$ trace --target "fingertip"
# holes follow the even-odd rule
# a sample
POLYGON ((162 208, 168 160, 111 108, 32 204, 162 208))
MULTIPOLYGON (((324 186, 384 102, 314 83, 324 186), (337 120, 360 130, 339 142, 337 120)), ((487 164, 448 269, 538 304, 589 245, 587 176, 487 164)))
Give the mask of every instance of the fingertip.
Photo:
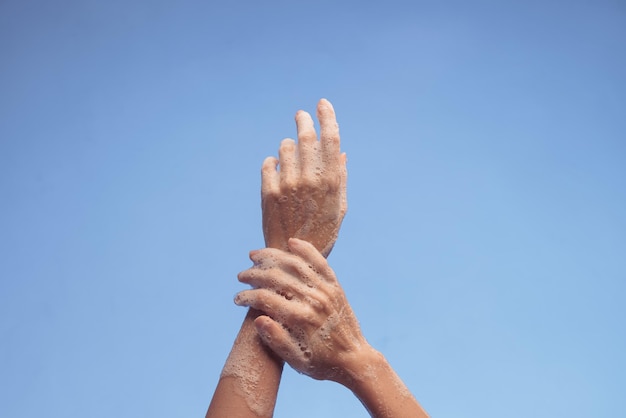
POLYGON ((295 115, 295 119, 298 120, 304 117, 305 118, 311 118, 310 114, 306 111, 302 110, 298 110, 295 115))
POLYGON ((261 173, 262 185, 261 184, 262 195, 266 195, 268 194, 275 193, 278 187, 279 175, 277 170, 279 161, 276 157, 271 156, 266 158, 263 162, 261 169, 261 173))
POLYGON ((294 148, 296 143, 294 139, 290 138, 285 138, 281 141, 280 145, 280 149, 284 149, 290 150, 293 146, 294 148))
POLYGON ((266 315, 259 315, 254 321, 254 325, 257 331, 257 332, 266 343, 270 343, 272 339, 272 334, 271 332, 274 321, 270 317, 266 315))
POLYGON ((291 339, 289 333, 284 327, 267 315, 260 315, 253 321, 258 334, 261 339, 273 352, 286 361, 292 359, 300 353, 300 348, 291 339))
POLYGON ((308 242, 294 237, 288 239, 288 245, 291 250, 295 249, 300 248, 307 245, 307 244, 311 245, 308 242))
POLYGON ((267 169, 275 169, 278 164, 279 160, 275 157, 273 156, 269 156, 264 159, 262 166, 262 169, 266 170, 267 169))
POLYGON ((311 243, 307 241, 296 238, 290 238, 288 241, 288 246, 290 250, 293 254, 297 255, 305 259, 311 259, 315 253, 319 253, 316 247, 311 243))
POLYGON ((238 306, 245 306, 243 298, 240 291, 234 297, 233 299, 234 303, 238 306))
POLYGON ((321 98, 318 103, 319 106, 326 106, 331 108, 333 107, 331 103, 328 99, 324 98, 321 98))
POLYGON ((265 330, 270 326, 270 322, 272 321, 270 317, 266 315, 260 315, 254 320, 254 324, 258 331, 259 330, 265 330))

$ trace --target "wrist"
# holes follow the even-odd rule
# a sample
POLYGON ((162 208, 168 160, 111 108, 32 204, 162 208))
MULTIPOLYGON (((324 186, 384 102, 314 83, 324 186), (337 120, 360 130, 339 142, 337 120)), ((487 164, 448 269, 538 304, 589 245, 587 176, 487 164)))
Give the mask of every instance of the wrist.
POLYGON ((343 363, 340 368, 342 372, 336 381, 354 392, 366 382, 373 377, 373 373, 387 362, 383 355, 366 342, 357 349, 344 356, 343 363))
POLYGON ((372 416, 384 418, 397 417, 429 418, 427 414, 422 408, 382 354, 371 347, 358 356, 358 361, 351 365, 349 372, 350 379, 343 384, 360 400, 372 416))

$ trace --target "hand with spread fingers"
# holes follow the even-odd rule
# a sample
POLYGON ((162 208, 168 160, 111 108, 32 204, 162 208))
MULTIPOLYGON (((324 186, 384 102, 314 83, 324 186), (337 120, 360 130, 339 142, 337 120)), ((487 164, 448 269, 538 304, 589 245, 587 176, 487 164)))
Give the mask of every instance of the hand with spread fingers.
POLYGON ((330 102, 322 98, 317 105, 317 115, 320 125, 320 140, 318 140, 313 121, 309 113, 301 110, 295 115, 298 143, 291 139, 285 139, 280 143, 279 158, 269 157, 264 161, 262 168, 262 194, 263 229, 266 247, 288 250, 287 242, 289 238, 298 238, 311 242, 324 256, 328 256, 337 238, 341 223, 347 210, 346 186, 347 177, 346 155, 340 153, 340 138, 334 110, 330 102))

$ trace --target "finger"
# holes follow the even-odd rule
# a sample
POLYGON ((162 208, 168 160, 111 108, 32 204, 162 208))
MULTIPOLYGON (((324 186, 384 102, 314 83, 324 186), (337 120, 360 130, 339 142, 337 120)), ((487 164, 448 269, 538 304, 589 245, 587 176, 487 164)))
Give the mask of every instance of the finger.
POLYGON ((289 189, 295 187, 299 174, 299 169, 297 155, 296 144, 294 140, 289 138, 283 140, 280 145, 279 150, 280 180, 281 187, 289 189))
POLYGON ((301 257, 305 262, 309 263, 310 267, 322 276, 326 281, 337 282, 336 278, 326 259, 312 244, 306 241, 294 238, 290 238, 287 245, 293 254, 301 257))
POLYGON ((255 250, 250 251, 249 256, 250 260, 254 262, 254 266, 261 268, 268 269, 278 265, 277 260, 281 259, 284 257, 293 257, 293 255, 288 253, 286 248, 284 252, 282 249, 268 247, 263 249, 255 250))
POLYGON ((285 318, 284 311, 287 300, 273 291, 268 289, 261 289, 263 288, 240 291, 235 297, 234 301, 236 305, 250 307, 264 312, 274 318, 280 318, 281 320, 285 318))
MULTIPOLYGON (((259 267, 264 268, 263 263, 267 260, 273 260, 272 253, 275 248, 263 248, 265 249, 253 250, 249 252, 249 258, 253 263, 255 267, 259 267)), ((279 251, 281 250, 276 250, 279 251)))
POLYGON ((292 301, 287 299, 273 290, 263 288, 240 291, 235 297, 234 301, 236 305, 250 307, 261 311, 285 325, 288 325, 297 322, 301 323, 306 322, 311 322, 314 317, 311 306, 295 300, 292 301))
POLYGON ((299 256, 282 250, 271 248, 264 249, 250 252, 250 258, 256 267, 267 270, 274 268, 278 269, 286 274, 291 274, 299 283, 303 283, 309 288, 316 288, 321 279, 317 277, 318 273, 317 270, 310 268, 309 264, 299 256))
POLYGON ((256 268, 252 268, 240 272, 237 277, 240 282, 248 284, 255 288, 264 288, 273 291, 288 300, 296 299, 303 300, 307 297, 313 297, 312 293, 312 289, 303 284, 301 280, 297 277, 275 268, 267 270, 256 268))
POLYGON ((254 320, 255 327, 262 341, 275 353, 284 360, 290 363, 295 360, 301 360, 302 352, 298 345, 291 337, 288 331, 278 323, 267 316, 261 315, 254 320))
POLYGON ((266 196, 272 194, 277 194, 279 191, 279 174, 277 170, 277 166, 280 161, 274 157, 267 157, 263 162, 261 171, 262 183, 261 188, 262 196, 266 196))
POLYGON ((318 104, 317 111, 317 115, 320 125, 320 137, 321 157, 326 177, 331 179, 338 178, 340 163, 340 141, 339 128, 336 120, 336 116, 332 104, 325 99, 321 99, 318 104))
POLYGON ((340 167, 341 165, 340 174, 340 183, 339 187, 341 198, 341 205, 340 209, 342 217, 346 215, 348 205, 347 204, 347 157, 346 153, 342 153, 340 157, 340 167))
POLYGON ((314 126, 314 122, 309 113, 301 110, 296 113, 296 122, 298 137, 298 146, 300 169, 301 170, 300 174, 303 179, 314 180, 315 178, 316 167, 319 168, 318 154, 317 151, 318 147, 317 136, 314 126))

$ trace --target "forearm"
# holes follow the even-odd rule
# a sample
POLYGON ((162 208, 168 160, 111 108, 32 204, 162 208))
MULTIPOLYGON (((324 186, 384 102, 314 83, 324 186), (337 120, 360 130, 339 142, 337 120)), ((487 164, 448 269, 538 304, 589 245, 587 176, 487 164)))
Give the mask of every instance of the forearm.
POLYGON ((261 341, 255 329, 253 322, 260 312, 250 308, 223 369, 219 382, 206 415, 207 418, 215 418, 238 417, 245 418, 272 417, 284 362, 276 357, 261 341))
POLYGON ((356 395, 373 418, 400 418, 404 417, 411 418, 427 418, 428 414, 423 409, 381 353, 369 347, 348 372, 349 378, 344 384, 356 395))

